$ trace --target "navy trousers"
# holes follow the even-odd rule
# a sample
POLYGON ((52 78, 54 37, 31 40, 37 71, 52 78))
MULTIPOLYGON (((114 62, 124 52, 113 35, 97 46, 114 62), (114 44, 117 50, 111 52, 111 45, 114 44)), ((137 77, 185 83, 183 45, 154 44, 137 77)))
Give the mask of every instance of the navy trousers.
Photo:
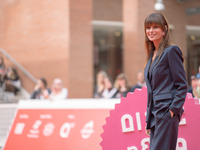
POLYGON ((178 132, 179 120, 178 116, 174 115, 171 119, 171 115, 169 111, 156 123, 156 125, 151 128, 150 131, 150 150, 175 150, 176 148, 178 132))

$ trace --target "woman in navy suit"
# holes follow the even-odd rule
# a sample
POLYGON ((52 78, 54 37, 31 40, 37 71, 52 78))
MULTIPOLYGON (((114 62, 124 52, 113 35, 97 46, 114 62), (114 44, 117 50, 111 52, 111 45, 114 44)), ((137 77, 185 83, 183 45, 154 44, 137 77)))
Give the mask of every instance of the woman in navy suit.
POLYGON ((144 73, 147 87, 148 94, 147 111, 146 121, 147 123, 146 128, 146 132, 150 137, 150 150, 175 150, 177 141, 178 131, 179 122, 183 112, 183 108, 182 107, 185 101, 186 94, 187 90, 187 84, 185 72, 183 64, 183 58, 181 50, 178 46, 169 44, 169 37, 168 33, 169 29, 168 23, 163 15, 159 13, 151 13, 146 19, 144 23, 146 40, 145 40, 147 55, 147 61, 144 73))

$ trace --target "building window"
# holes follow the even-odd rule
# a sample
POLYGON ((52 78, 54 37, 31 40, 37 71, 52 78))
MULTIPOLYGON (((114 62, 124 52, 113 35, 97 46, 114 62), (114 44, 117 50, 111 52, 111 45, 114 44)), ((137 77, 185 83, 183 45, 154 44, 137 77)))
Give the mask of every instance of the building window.
POLYGON ((98 71, 103 70, 107 72, 110 77, 114 80, 117 75, 123 71, 123 56, 122 31, 122 24, 121 22, 101 21, 93 21, 93 42, 94 48, 93 46, 94 58, 94 72, 95 78, 98 71))
POLYGON ((187 31, 187 40, 188 58, 187 62, 188 66, 187 65, 188 71, 187 71, 188 73, 188 79, 190 82, 190 76, 192 75, 196 75, 198 71, 198 67, 200 66, 200 26, 188 26, 186 27, 187 31))

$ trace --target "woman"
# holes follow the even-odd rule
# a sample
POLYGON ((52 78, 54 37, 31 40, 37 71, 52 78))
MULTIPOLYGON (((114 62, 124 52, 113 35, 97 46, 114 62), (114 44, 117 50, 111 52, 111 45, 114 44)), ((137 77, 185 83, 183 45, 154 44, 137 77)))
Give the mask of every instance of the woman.
POLYGON ((3 74, 5 70, 5 66, 3 57, 0 56, 0 75, 3 71, 3 74))
POLYGON ((134 92, 136 88, 137 89, 140 89, 145 86, 146 86, 144 79, 144 75, 143 71, 138 71, 137 76, 137 82, 132 88, 131 86, 130 92, 134 92))
POLYGON ((108 99, 112 98, 116 98, 118 93, 118 89, 117 88, 113 88, 113 86, 111 78, 107 76, 104 80, 104 89, 102 93, 102 98, 107 98, 108 99))
POLYGON ((53 82, 53 84, 51 90, 50 99, 53 100, 63 100, 68 98, 68 89, 63 87, 63 81, 59 78, 55 78, 53 82))
POLYGON ((96 77, 96 80, 97 84, 94 91, 94 98, 102 98, 102 93, 105 87, 104 86, 104 79, 108 76, 106 72, 104 71, 99 71, 96 77))
POLYGON ((6 75, 4 77, 5 91, 12 92, 13 92, 16 96, 18 91, 19 92, 21 88, 21 81, 19 77, 16 69, 11 67, 9 68, 8 69, 6 75))
POLYGON ((200 79, 197 79, 196 82, 197 87, 196 88, 196 97, 199 98, 200 98, 200 79))
POLYGON ((186 77, 183 65, 183 60, 182 53, 178 46, 172 45, 169 44, 169 34, 168 36, 169 27, 167 22, 163 15, 159 13, 151 13, 146 19, 144 23, 146 42, 145 40, 147 55, 147 61, 144 73, 147 87, 148 94, 147 111, 146 120, 147 124, 146 127, 146 131, 147 135, 150 135, 150 150, 175 150, 176 146, 178 131, 179 122, 183 112, 183 108, 182 107, 185 101, 186 94, 187 90, 187 84, 186 77))
POLYGON ((47 82, 45 78, 41 78, 37 81, 37 85, 36 83, 34 90, 31 95, 31 99, 48 99, 51 92, 50 89, 47 88, 47 82))
POLYGON ((197 87, 198 83, 197 85, 197 80, 195 76, 193 74, 191 77, 191 86, 189 87, 187 92, 192 94, 192 96, 196 98, 197 96, 197 87))
POLYGON ((118 75, 115 82, 115 88, 119 89, 118 90, 118 94, 117 96, 118 98, 125 97, 126 97, 128 92, 129 92, 130 88, 130 85, 128 79, 124 73, 122 73, 118 75))
POLYGON ((3 83, 3 81, 5 74, 5 70, 6 72, 5 67, 4 61, 3 57, 0 56, 0 87, 3 83))

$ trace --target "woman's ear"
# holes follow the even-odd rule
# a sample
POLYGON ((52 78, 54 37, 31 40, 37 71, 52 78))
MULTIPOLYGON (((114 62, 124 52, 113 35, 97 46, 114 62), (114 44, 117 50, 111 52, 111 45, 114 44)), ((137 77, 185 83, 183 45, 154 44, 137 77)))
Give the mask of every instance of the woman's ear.
POLYGON ((165 32, 163 32, 162 35, 165 36, 165 32))
POLYGON ((163 32, 163 36, 165 36, 167 32, 168 28, 168 26, 166 24, 163 32))
POLYGON ((169 30, 168 29, 168 26, 166 24, 165 26, 165 31, 169 30))

